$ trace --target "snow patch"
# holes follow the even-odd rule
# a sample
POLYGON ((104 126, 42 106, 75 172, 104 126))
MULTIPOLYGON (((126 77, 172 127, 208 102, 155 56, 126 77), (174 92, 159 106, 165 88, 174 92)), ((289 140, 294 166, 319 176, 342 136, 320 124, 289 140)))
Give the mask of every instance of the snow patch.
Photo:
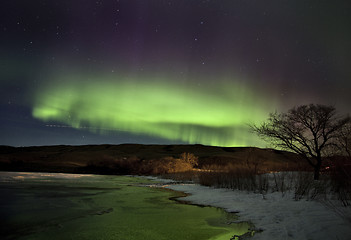
POLYGON ((280 240, 287 239, 310 240, 332 239, 339 240, 347 240, 351 239, 351 223, 350 219, 351 213, 351 208, 342 207, 340 203, 336 202, 311 201, 303 200, 297 201, 293 200, 293 194, 288 193, 283 196, 280 192, 269 193, 265 195, 234 190, 207 187, 196 184, 171 184, 164 187, 177 191, 184 192, 191 195, 180 199, 196 204, 207 205, 222 208, 229 212, 237 212, 241 221, 251 221, 257 229, 261 229, 264 231, 256 234, 252 239, 259 240, 280 240))

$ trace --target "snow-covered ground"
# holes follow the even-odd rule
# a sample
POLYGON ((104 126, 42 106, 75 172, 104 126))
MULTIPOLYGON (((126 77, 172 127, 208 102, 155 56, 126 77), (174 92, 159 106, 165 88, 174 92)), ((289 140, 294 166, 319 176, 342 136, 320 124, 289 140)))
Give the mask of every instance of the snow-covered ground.
POLYGON ((163 186, 173 190, 184 192, 190 195, 181 199, 197 204, 208 205, 222 208, 230 212, 237 212, 240 217, 240 221, 250 221, 255 225, 256 229, 263 229, 262 233, 256 233, 253 239, 258 240, 284 240, 288 239, 309 240, 320 240, 324 239, 333 240, 351 240, 351 208, 342 207, 339 202, 321 201, 317 201, 313 200, 309 201, 305 200, 295 201, 291 194, 286 194, 283 198, 280 192, 270 193, 265 195, 252 193, 207 187, 194 184, 177 184, 171 183, 163 186))

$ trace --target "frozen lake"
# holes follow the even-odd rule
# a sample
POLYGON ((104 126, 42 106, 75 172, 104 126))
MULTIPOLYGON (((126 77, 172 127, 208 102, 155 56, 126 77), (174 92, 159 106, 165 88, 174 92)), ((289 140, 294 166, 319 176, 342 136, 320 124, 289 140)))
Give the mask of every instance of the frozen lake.
POLYGON ((200 240, 204 239, 219 240, 229 239, 234 235, 240 235, 246 232, 249 227, 248 223, 230 224, 237 217, 217 208, 196 206, 178 203, 169 199, 181 195, 177 192, 144 186, 153 183, 149 180, 135 177, 87 175, 50 173, 24 173, 0 172, 0 224, 1 239, 110 239, 133 240, 141 239, 166 240, 200 240))

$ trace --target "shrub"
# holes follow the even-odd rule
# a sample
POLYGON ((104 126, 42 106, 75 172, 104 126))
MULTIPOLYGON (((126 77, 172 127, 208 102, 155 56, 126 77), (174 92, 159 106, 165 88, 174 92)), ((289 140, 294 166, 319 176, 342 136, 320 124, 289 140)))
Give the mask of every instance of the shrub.
POLYGON ((186 163, 188 163, 193 167, 197 167, 199 163, 198 160, 198 156, 197 158, 194 154, 190 153, 187 153, 185 152, 181 154, 180 159, 181 160, 186 163))

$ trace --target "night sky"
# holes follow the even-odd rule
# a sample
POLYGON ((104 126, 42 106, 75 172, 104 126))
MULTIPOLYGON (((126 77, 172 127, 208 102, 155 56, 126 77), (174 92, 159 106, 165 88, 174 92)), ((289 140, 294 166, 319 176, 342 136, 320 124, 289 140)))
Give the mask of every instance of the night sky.
POLYGON ((335 106, 340 113, 350 113, 351 93, 351 4, 349 0, 226 0, 199 1, 195 0, 152 1, 144 0, 46 0, 1 1, 0 11, 0 145, 22 146, 64 144, 109 144, 132 143, 155 144, 200 144, 222 146, 267 146, 249 131, 248 124, 259 123, 265 120, 270 112, 281 112, 302 104, 317 103, 335 106))

